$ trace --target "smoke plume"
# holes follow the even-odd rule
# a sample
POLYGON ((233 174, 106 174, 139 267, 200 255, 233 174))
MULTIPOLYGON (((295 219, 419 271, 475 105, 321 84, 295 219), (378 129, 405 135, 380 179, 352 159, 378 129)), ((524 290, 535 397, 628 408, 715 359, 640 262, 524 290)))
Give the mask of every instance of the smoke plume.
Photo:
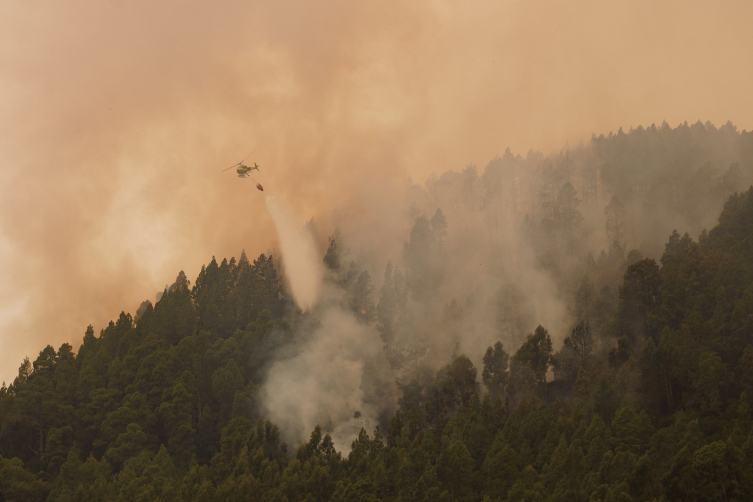
MULTIPOLYGON (((277 360, 270 370, 262 391, 262 401, 265 414, 275 423, 279 425, 285 437, 294 442, 304 440, 317 424, 331 434, 338 450, 347 449, 362 426, 369 430, 378 424, 379 415, 386 400, 374 402, 364 383, 364 369, 367 364, 379 364, 383 361, 381 340, 375 331, 358 323, 353 316, 338 308, 330 306, 319 311, 320 326, 297 349, 297 354, 277 360), (356 412, 361 412, 357 419, 356 412)), ((394 379, 382 382, 388 395, 394 400, 394 379)))

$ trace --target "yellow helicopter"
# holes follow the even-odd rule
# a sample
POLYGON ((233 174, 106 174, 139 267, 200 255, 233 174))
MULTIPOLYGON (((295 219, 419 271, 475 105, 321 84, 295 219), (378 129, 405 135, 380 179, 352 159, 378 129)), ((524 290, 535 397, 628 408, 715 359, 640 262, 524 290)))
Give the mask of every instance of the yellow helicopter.
POLYGON ((240 162, 222 171, 223 172, 233 168, 237 168, 236 171, 240 178, 246 178, 250 172, 259 170, 258 164, 254 162, 253 166, 248 166, 243 164, 244 161, 253 154, 255 150, 240 162))
POLYGON ((255 150, 240 162, 223 170, 222 173, 230 169, 235 168, 237 173, 240 178, 251 178, 256 184, 256 188, 261 191, 265 191, 264 190, 263 186, 254 179, 249 173, 255 170, 259 172, 259 167, 257 163, 254 162, 253 166, 248 166, 242 163, 249 157, 253 154, 255 150))

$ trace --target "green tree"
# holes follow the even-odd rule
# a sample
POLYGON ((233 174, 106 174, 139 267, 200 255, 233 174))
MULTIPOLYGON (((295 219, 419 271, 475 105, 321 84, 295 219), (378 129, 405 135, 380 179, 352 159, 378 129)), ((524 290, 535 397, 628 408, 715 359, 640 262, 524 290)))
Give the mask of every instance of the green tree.
POLYGON ((327 268, 335 273, 339 273, 341 268, 341 262, 342 244, 339 230, 336 230, 333 235, 329 239, 329 245, 326 253, 324 257, 323 262, 327 268))
POLYGON ((632 347, 640 347, 647 336, 658 337, 655 319, 656 311, 662 300, 662 279, 660 270, 655 261, 651 259, 644 259, 628 267, 625 273, 623 284, 619 287, 619 299, 617 317, 618 321, 617 332, 618 336, 628 336, 632 347))
POLYGON ((550 367, 552 352, 552 342, 547 330, 539 325, 534 332, 528 336, 526 341, 512 358, 511 363, 510 380, 512 385, 520 391, 527 386, 543 391, 545 385, 546 375, 550 367))
POLYGON ((398 307, 398 294, 393 279, 393 270, 392 263, 388 260, 385 269, 383 284, 381 288, 379 302, 377 306, 377 321, 378 319, 377 329, 380 333, 380 335, 385 343, 392 341, 396 327, 396 318, 398 307))
POLYGON ((161 417, 168 436, 168 451, 176 460, 179 466, 186 467, 196 451, 194 420, 193 413, 194 406, 190 395, 187 391, 182 381, 178 380, 172 388, 164 392, 169 394, 170 400, 162 403, 159 409, 159 413, 161 417))
POLYGON ((447 234, 447 229, 448 225, 445 217, 440 207, 436 211, 430 221, 432 237, 437 248, 441 251, 442 247, 442 240, 447 234))
POLYGON ((372 296, 374 287, 371 284, 371 278, 369 272, 365 270, 359 274, 357 281, 352 288, 351 307, 357 318, 363 322, 368 323, 374 320, 376 316, 376 309, 373 303, 372 296))
POLYGON ((521 466, 521 457, 508 443, 502 431, 499 431, 496 437, 484 460, 481 470, 486 475, 487 492, 490 496, 495 497, 501 500, 505 498, 510 489, 515 482, 519 473, 521 466))
POLYGON ((19 458, 7 459, 0 455, 0 493, 5 501, 32 502, 45 499, 50 490, 49 486, 35 475, 25 470, 23 462, 19 458))
POLYGON ((566 234, 570 235, 579 227, 583 220, 583 217, 578 208, 581 201, 577 196, 577 192, 571 184, 568 182, 563 185, 558 194, 555 209, 555 220, 560 227, 566 234))
POLYGON ((509 356, 503 347, 502 343, 498 341, 493 347, 488 347, 483 358, 483 362, 482 381, 493 398, 501 398, 504 394, 509 375, 508 370, 509 356))
POLYGON ((415 222, 412 228, 409 241, 405 244, 403 252, 403 259, 406 268, 405 281, 406 286, 411 293, 412 298, 421 302, 426 302, 441 283, 441 271, 435 267, 432 245, 432 234, 430 222, 425 216, 420 216, 415 222))
POLYGON ((581 362, 581 366, 586 366, 586 361, 592 351, 593 343, 593 338, 591 334, 590 326, 586 321, 581 321, 572 331, 571 335, 565 338, 564 342, 564 346, 574 351, 578 356, 581 362))
POLYGON ((68 454, 67 458, 60 468, 60 473, 55 479, 52 491, 48 499, 52 502, 63 501, 83 500, 95 502, 107 502, 114 499, 111 477, 110 466, 105 459, 97 461, 93 456, 89 456, 85 463, 80 460, 80 451, 77 447, 73 447, 68 454))
POLYGON ((237 363, 231 359, 225 366, 216 370, 212 376, 212 390, 215 397, 220 405, 220 413, 224 420, 229 421, 232 412, 234 400, 237 393, 243 391, 245 386, 243 376, 237 363))
POLYGON ((125 461, 138 455, 147 443, 147 437, 142 431, 141 427, 137 423, 132 423, 127 426, 126 432, 120 434, 112 446, 107 450, 106 457, 113 466, 116 471, 119 471, 125 461))
POLYGON ((467 448, 461 441, 453 440, 446 449, 440 455, 437 461, 437 472, 439 477, 448 488, 451 496, 451 500, 455 500, 455 496, 460 497, 469 488, 469 483, 474 467, 474 461, 467 448))
POLYGON ((707 479, 717 487, 722 494, 725 501, 731 498, 736 498, 737 484, 736 478, 737 470, 739 450, 726 444, 722 441, 716 441, 700 448, 693 456, 692 467, 703 477, 707 479))
POLYGON ((625 218, 627 209, 617 196, 613 196, 609 203, 605 208, 604 211, 606 218, 606 230, 608 241, 624 246, 625 232, 625 218))
POLYGON ((444 388, 456 406, 464 407, 468 404, 472 397, 478 395, 478 384, 476 380, 477 370, 468 357, 464 355, 460 355, 453 360, 453 362, 444 368, 445 373, 444 388))
POLYGON ((595 288, 587 276, 584 276, 578 289, 575 296, 575 311, 576 319, 581 322, 586 322, 590 324, 592 322, 595 297, 596 295, 595 288))
POLYGON ((720 393, 720 386, 724 383, 725 370, 724 366, 719 355, 711 352, 707 352, 702 355, 698 361, 698 367, 693 379, 692 386, 696 394, 695 402, 697 403, 703 413, 714 413, 719 411, 722 405, 722 401, 720 393))

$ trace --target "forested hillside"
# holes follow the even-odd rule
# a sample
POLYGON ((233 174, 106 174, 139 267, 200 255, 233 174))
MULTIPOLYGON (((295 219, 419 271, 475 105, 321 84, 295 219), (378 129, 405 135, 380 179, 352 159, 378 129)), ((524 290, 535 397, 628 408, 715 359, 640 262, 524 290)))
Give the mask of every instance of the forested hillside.
MULTIPOLYGON (((444 175, 422 187, 409 187, 413 213, 400 268, 388 262, 379 283, 335 232, 322 259, 331 294, 325 303, 346 313, 379 343, 399 396, 393 403, 377 363, 365 365, 360 387, 380 413, 370 423, 354 408, 352 423, 363 425, 349 449, 337 452, 331 423, 319 423, 306 441, 284 441, 287 433, 269 420, 260 395, 272 363, 305 346, 321 324, 321 307, 302 313, 288 294, 277 260, 261 254, 256 260, 211 260, 192 285, 182 271, 154 305, 145 301, 134 317, 124 313, 96 336, 90 325, 77 352, 68 344, 43 349, 35 360, 24 361, 15 380, 0 390, 0 500, 393 501, 673 501, 750 500, 753 479, 753 187, 735 194, 751 166, 735 164, 716 174, 706 163, 712 150, 724 161, 737 162, 750 139, 731 130, 695 130, 700 137, 718 134, 736 144, 734 156, 716 136, 690 153, 671 137, 687 141, 692 129, 639 132, 593 140, 589 152, 604 156, 597 178, 613 187, 600 197, 609 247, 594 258, 584 226, 590 216, 581 212, 582 185, 556 177, 573 166, 570 156, 555 169, 551 156, 493 160, 481 178, 487 189, 473 195, 473 171, 444 175), (519 227, 529 258, 518 261, 551 279, 552 296, 560 298, 569 316, 565 336, 558 336, 540 322, 529 291, 510 276, 462 297, 450 263, 457 259, 453 238, 463 214, 480 214, 486 229, 500 227, 506 217, 519 227), (625 217, 636 202, 647 212, 666 177, 649 170, 620 174, 619 164, 650 156, 663 174, 676 167, 675 151, 701 165, 677 183, 674 214, 692 203, 693 194, 705 193, 708 208, 725 199, 717 224, 694 240, 689 234, 665 233, 663 253, 656 260, 633 248, 651 240, 656 227, 641 235, 639 221, 625 217), (503 206, 524 192, 504 181, 526 162, 539 167, 539 182, 559 187, 537 201, 503 206), (670 146, 658 153, 630 145, 654 133, 670 146), (699 172, 713 181, 690 183, 699 172)), ((495 257, 506 245, 484 233, 495 257)), ((458 232, 467 244, 472 228, 458 232)), ((691 226, 706 220, 703 211, 694 219, 691 226)))

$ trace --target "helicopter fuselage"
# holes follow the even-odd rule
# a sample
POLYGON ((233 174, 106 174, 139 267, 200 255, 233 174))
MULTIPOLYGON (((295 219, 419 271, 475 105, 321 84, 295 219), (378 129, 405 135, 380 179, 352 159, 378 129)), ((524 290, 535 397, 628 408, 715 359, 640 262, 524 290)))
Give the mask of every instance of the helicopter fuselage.
POLYGON ((248 166, 241 164, 237 167, 237 173, 239 177, 244 178, 245 178, 248 173, 254 170, 258 171, 259 170, 259 166, 255 163, 254 162, 254 166, 248 166))

